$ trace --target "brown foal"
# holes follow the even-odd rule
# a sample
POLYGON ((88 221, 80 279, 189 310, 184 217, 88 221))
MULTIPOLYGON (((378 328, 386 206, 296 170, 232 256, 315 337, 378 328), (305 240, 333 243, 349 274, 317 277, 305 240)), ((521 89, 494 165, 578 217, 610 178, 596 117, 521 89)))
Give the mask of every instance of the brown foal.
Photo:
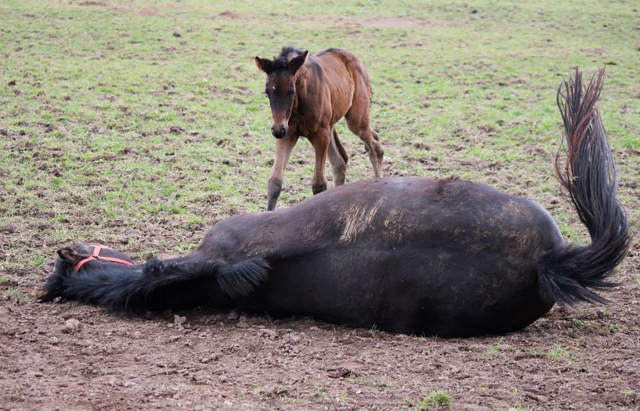
POLYGON ((382 177, 383 151, 378 134, 370 128, 371 85, 366 70, 358 58, 348 51, 337 49, 328 49, 310 56, 308 52, 286 46, 275 60, 255 58, 256 65, 268 75, 265 92, 269 98, 273 119, 272 133, 276 139, 276 154, 268 185, 268 211, 274 210, 282 187, 284 171, 292 150, 300 137, 307 137, 315 151, 315 165, 312 187, 314 195, 326 190, 325 165, 328 156, 331 165, 336 187, 344 184, 348 157, 335 129, 334 124, 344 117, 350 130, 361 138, 369 155, 376 178, 382 177))

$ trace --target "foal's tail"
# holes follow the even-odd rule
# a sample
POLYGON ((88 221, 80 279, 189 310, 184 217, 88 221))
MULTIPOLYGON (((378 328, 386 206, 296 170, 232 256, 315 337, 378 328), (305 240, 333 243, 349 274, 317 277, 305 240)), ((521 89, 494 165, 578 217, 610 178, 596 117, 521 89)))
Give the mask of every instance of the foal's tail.
POLYGON ((617 177, 613 157, 598 110, 595 106, 603 86, 604 69, 592 77, 587 85, 583 86, 581 73, 577 70, 574 78, 562 84, 558 91, 557 102, 563 119, 566 138, 566 164, 561 165, 560 153, 556 158, 556 172, 562 185, 566 189, 582 223, 588 228, 592 243, 587 246, 566 245, 546 253, 541 259, 539 265, 539 281, 544 293, 558 303, 571 304, 581 301, 593 303, 605 303, 605 299, 593 291, 609 288, 615 285, 607 279, 627 253, 630 241, 630 234, 626 215, 616 196, 617 177))
POLYGON ((339 154, 344 161, 345 165, 348 164, 349 158, 345 148, 344 147, 338 136, 338 134, 334 126, 332 129, 332 143, 336 145, 335 146, 339 154))
POLYGON ((259 258, 228 264, 220 260, 191 260, 187 259, 165 260, 151 260, 141 266, 129 266, 117 264, 105 264, 92 267, 88 265, 75 272, 73 266, 59 258, 56 262, 55 271, 47 280, 40 293, 39 301, 50 301, 57 297, 76 300, 81 302, 105 307, 117 311, 138 311, 143 309, 158 310, 172 308, 189 308, 212 301, 216 297, 229 301, 249 294, 266 279, 269 267, 266 261, 259 258))

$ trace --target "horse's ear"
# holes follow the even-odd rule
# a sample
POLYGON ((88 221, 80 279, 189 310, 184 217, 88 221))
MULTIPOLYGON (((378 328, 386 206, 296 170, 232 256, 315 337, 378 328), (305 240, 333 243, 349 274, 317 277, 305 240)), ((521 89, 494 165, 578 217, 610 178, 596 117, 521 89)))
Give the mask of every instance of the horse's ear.
POLYGON ((258 68, 267 74, 271 73, 272 65, 272 61, 267 59, 263 59, 256 56, 255 59, 255 63, 258 68))
POLYGON ((291 74, 295 74, 306 62, 308 57, 308 51, 305 51, 305 52, 291 60, 288 65, 288 69, 291 74))
POLYGON ((58 250, 57 252, 60 258, 69 263, 74 264, 79 261, 81 257, 80 256, 75 250, 70 247, 65 247, 63 248, 58 250))

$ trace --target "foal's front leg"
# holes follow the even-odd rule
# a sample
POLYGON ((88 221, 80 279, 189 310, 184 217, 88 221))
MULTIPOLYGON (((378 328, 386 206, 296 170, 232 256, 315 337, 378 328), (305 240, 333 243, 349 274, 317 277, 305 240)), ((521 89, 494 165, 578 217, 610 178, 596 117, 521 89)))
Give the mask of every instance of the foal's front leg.
POLYGON ((328 152, 330 141, 330 136, 331 130, 329 128, 320 130, 308 138, 315 151, 315 162, 314 175, 312 181, 312 190, 314 195, 326 190, 327 188, 327 181, 325 177, 325 168, 328 152))
POLYGON ((298 139, 298 135, 288 135, 281 139, 276 139, 276 150, 274 162, 271 172, 268 184, 268 202, 267 211, 272 211, 275 209, 277 200, 280 194, 283 182, 284 170, 289 160, 292 150, 296 144, 298 139))

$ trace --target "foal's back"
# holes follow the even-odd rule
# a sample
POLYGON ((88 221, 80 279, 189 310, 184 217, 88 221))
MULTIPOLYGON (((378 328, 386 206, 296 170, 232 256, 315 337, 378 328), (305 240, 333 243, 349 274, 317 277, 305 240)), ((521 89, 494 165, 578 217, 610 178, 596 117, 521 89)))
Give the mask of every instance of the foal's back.
POLYGON ((370 104, 371 91, 370 81, 366 70, 361 62, 355 55, 348 51, 340 49, 331 48, 320 52, 313 56, 311 61, 316 63, 321 67, 322 71, 311 81, 316 81, 325 83, 330 95, 333 112, 332 124, 336 122, 347 114, 354 101, 354 95, 358 95, 358 101, 362 101, 367 104, 370 104))

